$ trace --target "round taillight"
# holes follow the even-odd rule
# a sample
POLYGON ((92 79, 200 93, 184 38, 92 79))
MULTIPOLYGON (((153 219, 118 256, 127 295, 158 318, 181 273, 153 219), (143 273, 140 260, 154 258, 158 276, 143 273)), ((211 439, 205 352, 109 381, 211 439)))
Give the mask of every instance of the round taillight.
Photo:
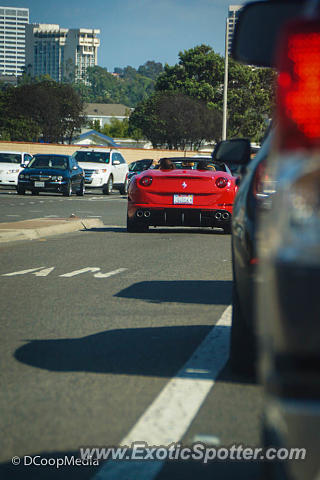
POLYGON ((140 184, 143 186, 150 186, 152 182, 152 177, 148 176, 144 176, 144 177, 140 179, 140 184))
POLYGON ((216 186, 219 188, 223 188, 227 186, 228 184, 228 179, 224 177, 218 177, 215 181, 216 186))

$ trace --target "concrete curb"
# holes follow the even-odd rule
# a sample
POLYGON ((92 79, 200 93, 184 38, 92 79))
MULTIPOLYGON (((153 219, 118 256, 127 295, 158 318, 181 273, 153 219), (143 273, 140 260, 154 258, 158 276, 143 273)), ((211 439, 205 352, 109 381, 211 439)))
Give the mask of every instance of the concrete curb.
POLYGON ((31 240, 38 239, 54 235, 58 235, 83 230, 89 230, 93 228, 104 228, 104 224, 100 219, 94 218, 87 219, 87 218, 82 219, 78 218, 70 219, 48 219, 45 218, 41 219, 34 219, 21 222, 13 222, 9 224, 0 224, 0 243, 3 243, 22 240, 31 240))

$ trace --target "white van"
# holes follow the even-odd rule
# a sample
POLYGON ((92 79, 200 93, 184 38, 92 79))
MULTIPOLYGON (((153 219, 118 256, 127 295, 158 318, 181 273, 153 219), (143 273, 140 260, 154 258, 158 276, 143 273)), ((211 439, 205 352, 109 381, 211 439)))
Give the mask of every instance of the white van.
POLYGON ((122 195, 127 194, 128 186, 128 165, 120 152, 114 149, 98 148, 84 148, 74 152, 73 156, 79 165, 85 172, 85 183, 86 189, 101 188, 104 194, 109 195, 113 189, 119 190, 122 195))
POLYGON ((0 151, 0 185, 7 186, 17 186, 18 180, 18 176, 22 169, 29 163, 33 156, 25 152, 9 151, 0 151))

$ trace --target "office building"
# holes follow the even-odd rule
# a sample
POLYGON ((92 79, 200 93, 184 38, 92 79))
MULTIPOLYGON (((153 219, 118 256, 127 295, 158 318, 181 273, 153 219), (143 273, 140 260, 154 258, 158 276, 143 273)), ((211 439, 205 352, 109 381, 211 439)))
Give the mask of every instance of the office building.
POLYGON ((242 5, 230 5, 228 10, 227 27, 227 38, 228 54, 230 55, 231 51, 231 47, 233 35, 236 23, 239 13, 239 12, 242 7, 242 5))
POLYGON ((0 75, 11 76, 19 76, 23 74, 25 63, 25 27, 29 22, 29 8, 4 7, 0 6, 0 75))
POLYGON ((56 81, 81 81, 86 83, 86 72, 87 68, 97 65, 97 54, 100 41, 97 37, 101 30, 96 29, 70 29, 62 28, 58 25, 42 24, 31 24, 26 27, 26 71, 33 77, 39 77, 46 74, 56 81))

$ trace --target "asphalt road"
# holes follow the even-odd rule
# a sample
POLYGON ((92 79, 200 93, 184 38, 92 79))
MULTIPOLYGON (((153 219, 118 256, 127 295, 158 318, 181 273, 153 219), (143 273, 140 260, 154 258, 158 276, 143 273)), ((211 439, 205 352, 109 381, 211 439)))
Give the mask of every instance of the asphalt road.
POLYGON ((60 194, 50 194, 41 192, 37 197, 28 192, 24 195, 18 195, 14 189, 6 189, 2 187, 0 190, 0 222, 11 222, 36 218, 43 218, 68 217, 73 214, 80 217, 92 218, 93 217, 101 218, 104 223, 109 225, 113 224, 117 225, 120 224, 124 226, 126 222, 126 213, 123 207, 126 203, 126 197, 122 196, 116 191, 109 196, 103 195, 100 190, 92 190, 86 193, 84 197, 77 197, 75 194, 70 197, 64 197, 60 194))
POLYGON ((55 237, 0 246, 1 330, 0 366, 1 384, 0 410, 1 450, 0 478, 10 479, 91 479, 98 473, 98 478, 135 479, 238 479, 259 478, 259 466, 256 462, 212 461, 205 465, 198 461, 166 461, 153 474, 150 460, 146 473, 135 471, 133 462, 125 462, 121 473, 114 473, 100 466, 22 466, 24 456, 39 455, 44 462, 66 456, 79 456, 79 447, 110 447, 142 431, 156 442, 168 437, 176 438, 184 445, 190 445, 203 436, 221 446, 239 445, 260 446, 260 426, 263 399, 261 389, 251 379, 232 376, 227 362, 214 383, 207 381, 208 363, 214 355, 219 363, 221 344, 229 333, 229 326, 217 323, 231 302, 231 269, 230 236, 207 229, 154 229, 145 234, 128 234, 125 229, 126 200, 116 193, 109 197, 86 194, 85 198, 43 195, 18 197, 15 193, 0 192, 0 221, 19 220, 53 215, 65 217, 73 213, 79 216, 99 216, 107 226, 101 230, 79 232, 55 237), (213 332, 210 348, 205 347, 189 362, 194 351, 213 332), (14 455, 23 459, 19 466, 12 465, 11 459, 14 455), (145 414, 150 405, 156 405, 150 414, 145 414), (137 422, 141 418, 143 426, 136 431, 137 422), (203 394, 204 385, 209 385, 208 394, 203 394), (169 393, 165 398, 162 393, 169 388, 169 393))

